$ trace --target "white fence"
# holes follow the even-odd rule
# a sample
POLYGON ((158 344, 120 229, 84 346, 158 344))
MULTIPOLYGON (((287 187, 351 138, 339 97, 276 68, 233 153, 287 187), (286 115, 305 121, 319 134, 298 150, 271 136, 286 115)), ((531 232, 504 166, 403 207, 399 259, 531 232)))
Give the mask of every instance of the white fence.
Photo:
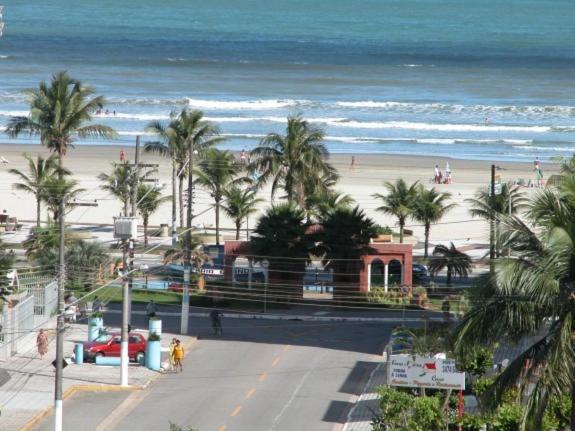
POLYGON ((24 290, 21 285, 21 293, 14 298, 17 303, 11 308, 6 303, 0 316, 0 360, 6 360, 18 353, 29 349, 34 346, 36 334, 35 328, 47 322, 57 310, 57 282, 52 278, 45 280, 36 280, 32 283, 26 284, 24 290))

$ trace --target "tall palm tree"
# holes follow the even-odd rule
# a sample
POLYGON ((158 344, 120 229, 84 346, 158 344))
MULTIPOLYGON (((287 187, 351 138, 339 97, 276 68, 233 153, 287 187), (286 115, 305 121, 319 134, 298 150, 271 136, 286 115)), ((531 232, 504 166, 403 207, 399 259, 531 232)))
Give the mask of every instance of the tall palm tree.
MULTIPOLYGON (((175 262, 183 265, 185 261, 186 250, 187 250, 185 238, 181 236, 177 241, 176 245, 168 249, 164 252, 163 261, 164 264, 173 263, 175 262)), ((210 257, 204 252, 202 242, 196 237, 192 236, 191 249, 191 258, 192 268, 197 269, 201 267, 206 262, 210 261, 210 257)))
POLYGON ((34 160, 31 155, 24 153, 23 156, 28 162, 28 173, 15 169, 10 169, 9 173, 17 176, 20 182, 12 184, 15 189, 31 193, 35 196, 36 202, 36 226, 39 227, 41 220, 41 210, 42 194, 45 188, 45 183, 47 179, 57 174, 58 163, 54 155, 45 158, 39 154, 34 160))
POLYGON ((491 341, 512 343, 527 337, 532 342, 496 378, 493 384, 485 394, 484 400, 491 407, 500 404, 502 395, 510 388, 519 388, 521 398, 527 397, 527 407, 523 425, 525 430, 543 430, 541 423, 548 404, 554 398, 567 395, 571 400, 571 412, 570 429, 575 431, 575 350, 573 344, 575 333, 575 265, 575 178, 572 172, 563 171, 563 178, 556 183, 557 187, 540 191, 526 204, 520 217, 500 216, 502 245, 511 247, 511 257, 495 261, 493 275, 485 277, 484 282, 478 288, 473 308, 464 317, 456 329, 456 348, 465 351, 470 344, 485 344, 491 341))
POLYGON ((263 201, 263 199, 257 197, 256 191, 251 187, 241 188, 235 184, 231 188, 224 190, 224 197, 225 199, 222 207, 227 216, 233 220, 236 228, 236 240, 239 240, 240 236, 240 231, 242 223, 251 215, 257 212, 257 205, 263 201))
POLYGON ((411 216, 414 210, 416 197, 417 197, 418 181, 409 186, 406 183, 403 179, 398 179, 395 183, 389 182, 384 182, 384 186, 387 191, 386 195, 377 193, 372 195, 375 198, 381 200, 383 205, 375 209, 385 214, 391 215, 397 218, 400 230, 400 243, 403 243, 404 229, 405 223, 408 217, 411 216))
POLYGON ((199 164, 198 168, 194 173, 196 177, 195 183, 206 190, 214 200, 216 233, 216 244, 219 244, 220 214, 221 203, 224 197, 225 190, 241 182, 247 181, 247 178, 235 178, 241 169, 240 165, 236 163, 234 155, 229 151, 224 151, 212 148, 206 151, 199 164))
POLYGON ((455 245, 451 242, 449 247, 442 245, 437 245, 434 249, 429 265, 430 272, 434 277, 442 270, 446 268, 447 272, 446 285, 451 285, 452 279, 453 276, 467 278, 471 270, 471 259, 467 254, 456 249, 455 245))
POLYGON ((203 119, 203 113, 199 111, 191 111, 187 109, 179 111, 171 111, 170 120, 167 124, 155 121, 149 123, 146 130, 158 136, 162 141, 149 142, 145 144, 144 151, 157 154, 171 159, 172 163, 172 220, 176 220, 176 196, 178 196, 180 227, 184 227, 184 182, 188 172, 185 168, 188 162, 189 146, 191 142, 198 155, 202 156, 206 150, 224 139, 219 136, 219 128, 212 123, 203 119), (176 191, 176 183, 177 179, 180 183, 176 191))
POLYGON ((431 224, 439 222, 443 218, 445 214, 456 206, 455 202, 451 204, 446 204, 446 201, 450 199, 451 194, 446 192, 438 192, 435 188, 427 189, 421 184, 417 190, 417 195, 414 206, 412 216, 416 221, 424 224, 425 243, 424 246, 424 258, 428 257, 429 240, 431 224))
MULTIPOLYGON (((472 217, 481 218, 488 221, 494 220, 495 222, 490 225, 490 243, 495 244, 498 237, 499 223, 499 218, 501 215, 516 214, 525 202, 525 198, 517 186, 512 187, 507 184, 502 184, 501 193, 491 197, 489 190, 483 189, 477 191, 474 197, 465 200, 471 207, 469 211, 472 217)), ((501 248, 499 243, 496 248, 496 256, 499 257, 501 248)))
POLYGON ((83 287, 81 288, 91 287, 98 278, 98 275, 102 268, 108 261, 108 253, 106 247, 101 243, 94 241, 86 241, 80 240, 72 244, 67 251, 67 263, 70 274, 70 280, 74 287, 83 287))
POLYGON ((173 200, 171 196, 162 196, 161 190, 156 187, 153 187, 142 183, 138 188, 137 197, 137 209, 143 219, 144 233, 144 245, 148 246, 148 231, 149 217, 160 208, 163 203, 169 200, 173 200))
POLYGON ((274 133, 268 134, 251 153, 252 159, 251 168, 258 171, 261 175, 259 180, 262 184, 272 180, 272 199, 279 187, 285 191, 288 203, 297 203, 303 206, 306 186, 309 190, 311 184, 321 188, 321 178, 327 175, 334 174, 335 170, 326 160, 329 154, 323 142, 324 133, 322 129, 312 126, 299 116, 287 118, 286 134, 282 135, 274 133))

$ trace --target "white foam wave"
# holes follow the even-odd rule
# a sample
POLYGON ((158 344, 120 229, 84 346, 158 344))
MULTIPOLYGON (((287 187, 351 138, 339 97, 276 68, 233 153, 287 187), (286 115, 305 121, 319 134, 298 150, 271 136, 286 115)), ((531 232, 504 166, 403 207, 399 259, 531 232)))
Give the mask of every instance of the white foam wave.
POLYGON ((575 106, 555 105, 483 105, 481 104, 471 105, 436 103, 419 103, 388 101, 381 101, 365 100, 363 101, 348 101, 336 102, 335 105, 344 108, 389 110, 414 113, 452 113, 488 115, 510 113, 508 114, 527 116, 555 115, 558 116, 575 116, 575 106))
POLYGON ((362 129, 399 129, 424 130, 450 132, 518 132, 545 133, 551 131, 551 127, 545 126, 522 126, 500 125, 488 124, 484 125, 478 124, 445 124, 401 121, 380 122, 340 121, 325 121, 325 123, 335 127, 353 128, 362 129))
POLYGON ((10 117, 15 116, 28 116, 30 112, 29 111, 9 110, 3 111, 5 110, 0 110, 0 116, 10 117))
POLYGON ((220 109, 225 110, 257 110, 278 109, 299 106, 310 102, 309 101, 303 100, 293 100, 289 99, 285 100, 274 99, 234 101, 210 100, 187 98, 188 105, 195 108, 204 109, 216 110, 220 109))
POLYGON ((5 55, 0 55, 0 59, 7 59, 11 58, 11 56, 5 55))
POLYGON ((571 153, 575 150, 575 146, 571 147, 552 147, 538 146, 520 145, 516 145, 512 148, 519 149, 523 149, 541 151, 565 152, 569 152, 571 153))

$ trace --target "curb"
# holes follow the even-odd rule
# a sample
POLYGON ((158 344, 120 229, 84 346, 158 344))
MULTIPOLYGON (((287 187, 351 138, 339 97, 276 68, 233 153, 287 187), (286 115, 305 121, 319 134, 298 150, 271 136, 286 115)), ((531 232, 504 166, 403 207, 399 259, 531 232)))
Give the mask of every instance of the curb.
MULTIPOLYGON (((84 392, 103 392, 126 391, 134 391, 143 390, 147 388, 151 382, 150 378, 144 385, 123 387, 118 385, 102 384, 80 385, 75 385, 69 388, 63 393, 62 398, 63 401, 71 397, 77 393, 84 392)), ((54 407, 50 406, 39 412, 24 425, 19 431, 32 431, 36 425, 37 426, 40 421, 51 413, 54 407)))
MULTIPOLYGON (((228 313, 224 312, 224 317, 230 318, 245 319, 274 320, 290 320, 313 321, 336 322, 419 322, 423 320, 434 321, 443 321, 444 317, 431 317, 427 318, 421 317, 414 318, 386 317, 352 317, 330 316, 291 315, 252 314, 236 313, 228 313)), ((177 317, 181 316, 181 313, 159 312, 157 316, 177 317)), ((188 313, 192 317, 209 317, 209 313, 188 313)), ((121 310, 107 310, 106 313, 115 314, 120 314, 121 310)), ((145 312, 139 311, 133 311, 132 314, 138 314, 145 315, 145 312)))

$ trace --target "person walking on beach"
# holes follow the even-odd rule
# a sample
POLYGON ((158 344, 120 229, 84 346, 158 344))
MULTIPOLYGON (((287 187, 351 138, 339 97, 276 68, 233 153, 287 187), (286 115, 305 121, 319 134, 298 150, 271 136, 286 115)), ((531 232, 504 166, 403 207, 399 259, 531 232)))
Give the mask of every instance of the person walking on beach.
POLYGON ((451 176, 451 169, 448 161, 446 162, 445 173, 445 184, 451 184, 452 179, 451 176))
POLYGON ((175 371, 177 372, 179 367, 180 372, 183 371, 182 361, 184 358, 185 353, 184 350, 183 346, 181 344, 180 340, 176 340, 176 343, 173 350, 174 364, 175 371))
POLYGON ((352 156, 351 161, 350 169, 353 170, 355 170, 356 163, 355 156, 352 156))
POLYGON ((40 329, 39 334, 38 332, 36 343, 39 356, 40 354, 40 359, 43 359, 43 357, 48 351, 48 338, 46 334, 43 329, 40 329))
POLYGON ((247 157, 246 153, 244 149, 242 149, 240 156, 240 162, 243 166, 244 165, 247 163, 247 157))
POLYGON ((434 183, 436 184, 440 184, 441 182, 442 175, 438 165, 436 163, 434 171, 434 183))
POLYGON ((125 158, 126 154, 124 150, 122 149, 121 148, 120 155, 120 162, 123 163, 125 162, 125 158))

